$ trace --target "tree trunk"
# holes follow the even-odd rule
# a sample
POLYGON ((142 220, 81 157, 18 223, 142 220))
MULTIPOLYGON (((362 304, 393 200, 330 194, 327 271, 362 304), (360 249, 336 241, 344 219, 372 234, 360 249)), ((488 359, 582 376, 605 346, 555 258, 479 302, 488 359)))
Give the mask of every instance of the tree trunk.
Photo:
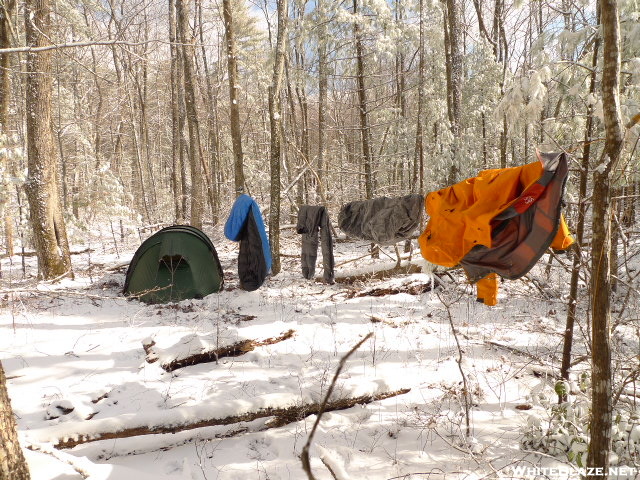
MULTIPOLYGON (((504 30, 503 24, 504 22, 503 16, 504 0, 495 0, 494 9, 492 31, 492 38, 494 39, 493 48, 493 52, 496 62, 501 62, 503 66, 502 78, 500 84, 500 96, 502 97, 504 93, 504 87, 506 79, 507 65, 507 46, 503 36, 501 34, 504 30)), ((499 146, 500 162, 500 168, 507 168, 508 125, 506 115, 503 115, 502 122, 502 128, 500 132, 499 146)))
POLYGON ((6 378, 1 362, 0 365, 0 471, 0 480, 30 480, 30 474, 21 448, 18 439, 15 422, 6 386, 6 378))
MULTIPOLYGON (((185 134, 186 114, 184 84, 184 67, 183 69, 184 56, 180 48, 176 46, 177 63, 176 80, 178 86, 177 91, 177 130, 179 138, 178 145, 177 165, 181 192, 180 204, 181 212, 180 223, 186 222, 189 209, 189 187, 187 167, 188 144, 185 134)), ((176 17, 176 37, 178 27, 176 17)))
POLYGON ((170 56, 171 60, 170 67, 171 101, 172 135, 172 161, 171 184, 174 200, 174 210, 175 222, 181 224, 184 220, 184 213, 182 207, 182 197, 183 195, 181 177, 180 152, 182 151, 182 141, 180 105, 182 82, 180 55, 178 54, 176 17, 175 4, 174 0, 169 0, 169 24, 170 56))
MULTIPOLYGON (((408 133, 411 122, 407 113, 407 75, 404 49, 399 49, 396 53, 395 70, 395 89, 396 123, 400 127, 395 140, 390 142, 392 146, 394 159, 389 166, 391 170, 391 182, 403 192, 408 190, 414 192, 418 189, 417 182, 411 182, 416 176, 416 162, 412 160, 409 150, 409 144, 408 133)), ((405 20, 403 0, 395 0, 395 23, 400 31, 404 28, 405 20)), ((385 151, 390 125, 387 126, 378 150, 378 158, 382 158, 385 151)), ((422 142, 422 125, 420 134, 422 142)))
POLYGON ((328 79, 327 52, 327 30, 325 20, 325 12, 323 0, 317 0, 317 7, 319 14, 318 21, 320 22, 318 44, 318 156, 317 165, 318 183, 317 188, 319 193, 323 186, 322 184, 325 180, 325 170, 326 168, 324 155, 326 146, 326 121, 327 101, 328 79))
MULTIPOLYGON (((611 223, 611 181, 620 158, 623 145, 623 137, 619 93, 620 71, 620 30, 618 4, 617 0, 601 0, 600 6, 603 40, 603 62, 602 85, 603 112, 605 131, 605 145, 602 160, 604 168, 597 168, 594 174, 592 236, 592 270, 591 291, 592 313, 592 412, 589 430, 592 436, 588 448, 587 467, 607 469, 609 462, 609 453, 611 441, 612 411, 612 373, 611 369, 610 308, 611 283, 610 279, 611 223)), ((592 475, 587 475, 588 479, 603 478, 592 475)))
MULTIPOLYGON (((72 272, 68 241, 60 203, 58 183, 58 157, 54 144, 51 117, 51 104, 52 86, 51 51, 27 52, 27 71, 26 86, 28 178, 25 187, 30 207, 30 219, 40 272, 44 279, 52 279, 72 272)), ((26 45, 34 47, 47 46, 51 25, 51 9, 49 0, 27 0, 25 7, 25 23, 26 45)))
POLYGON ((288 0, 278 0, 277 4, 278 20, 278 29, 272 82, 269 88, 269 112, 271 139, 270 137, 271 200, 269 214, 269 237, 272 255, 272 275, 280 273, 280 247, 279 243, 280 201, 281 129, 281 105, 280 96, 285 59, 288 9, 288 0))
POLYGON ((447 95, 450 100, 448 104, 450 110, 449 112, 450 126, 453 138, 452 153, 452 164, 450 169, 449 180, 450 185, 458 180, 459 172, 459 163, 458 154, 460 139, 461 105, 462 95, 462 55, 461 48, 462 44, 461 33, 460 7, 459 0, 446 0, 447 12, 447 20, 444 27, 447 31, 445 48, 449 53, 450 65, 449 72, 451 80, 447 82, 448 90, 447 95))
POLYGON ((424 87, 425 75, 424 32, 424 17, 423 12, 424 4, 424 0, 419 0, 419 55, 418 78, 418 96, 417 115, 416 138, 414 157, 414 175, 412 191, 424 194, 424 132, 423 121, 425 97, 424 87))
MULTIPOLYGON (((130 68, 130 73, 134 78, 140 115, 140 134, 139 138, 140 144, 140 157, 142 161, 142 168, 147 179, 147 191, 149 203, 149 209, 154 221, 157 217, 157 211, 158 199, 156 193, 156 184, 153 172, 153 167, 149 152, 151 145, 149 138, 149 125, 147 109, 148 99, 149 73, 147 52, 148 46, 147 40, 149 35, 149 21, 146 9, 143 9, 143 19, 142 29, 144 37, 143 40, 144 45, 143 50, 139 56, 143 58, 142 65, 142 72, 138 75, 134 75, 134 69, 130 68)), ((133 65, 133 61, 130 61, 130 65, 133 65)))
MULTIPOLYGON (((364 54, 361 36, 361 27, 357 19, 354 23, 354 32, 356 55, 357 79, 360 125, 364 171, 365 195, 367 199, 372 199, 374 194, 373 177, 373 158, 371 148, 371 141, 369 121, 367 107, 367 99, 365 81, 364 54)), ((373 242, 371 245, 371 258, 379 258, 379 249, 373 242)), ((353 12, 355 16, 358 12, 358 0, 353 0, 353 12)))
MULTIPOLYGON (((582 246, 584 238, 584 231, 587 206, 584 200, 587 194, 588 175, 590 164, 591 143, 590 139, 593 133, 594 115, 594 105, 588 105, 584 137, 578 197, 578 218, 576 230, 576 244, 573 251, 573 265, 570 282, 570 290, 563 349, 563 354, 561 370, 561 376, 564 380, 569 378, 574 325, 575 325, 578 296, 578 284, 582 261, 582 246)), ((600 38, 596 36, 593 49, 592 68, 589 90, 591 94, 595 93, 597 65, 599 52, 600 38)), ((559 401, 565 401, 566 397, 560 397, 559 401)))
POLYGON ((211 81, 206 53, 203 21, 202 18, 202 4, 201 0, 197 0, 199 25, 199 31, 202 57, 208 104, 207 113, 208 142, 207 142, 209 157, 209 172, 207 176, 213 204, 211 205, 212 219, 214 225, 218 223, 219 219, 220 201, 219 186, 217 180, 220 168, 219 155, 219 133, 215 113, 217 109, 217 103, 211 81))
MULTIPOLYGON (((9 166, 8 157, 6 153, 9 147, 8 110, 11 91, 10 75, 11 71, 11 58, 9 53, 0 54, 0 136, 4 137, 7 143, 3 143, 0 153, 0 171, 4 171, 4 175, 0 177, 0 222, 4 222, 5 246, 6 254, 13 255, 12 218, 6 207, 9 203, 9 199, 10 185, 6 176, 10 170, 9 166)), ((7 48, 11 47, 11 16, 15 9, 15 0, 10 0, 4 3, 4 8, 0 10, 0 48, 7 48)), ((0 268, 0 278, 2 277, 1 266, 0 268)))
MULTIPOLYGON (((100 81, 100 76, 98 73, 98 56, 94 47, 91 47, 92 65, 92 69, 96 92, 98 98, 96 107, 93 116, 93 132, 94 144, 95 168, 99 169, 101 166, 102 142, 101 138, 101 123, 104 101, 103 90, 100 81)), ((91 24, 88 15, 88 10, 84 10, 84 15, 86 27, 89 28, 91 24)))
POLYGON ((636 182, 632 179, 631 179, 629 184, 624 188, 624 195, 625 195, 623 212, 621 220, 621 224, 628 229, 634 225, 635 221, 635 204, 637 200, 636 194, 637 192, 636 186, 637 186, 636 182))
MULTIPOLYGON (((372 199, 374 194, 372 170, 373 161, 370 144, 371 138, 367 106, 367 99, 365 83, 365 73, 362 42, 361 37, 361 27, 358 21, 354 21, 354 27, 355 49, 356 49, 357 85, 358 93, 360 125, 363 158, 364 162, 365 184, 365 195, 367 199, 372 199)), ((354 15, 358 14, 358 0, 353 0, 353 11, 354 15)))
POLYGON ((610 218, 616 218, 618 221, 613 221, 611 226, 610 259, 610 273, 611 277, 610 282, 612 295, 616 293, 618 288, 618 273, 620 266, 618 256, 618 247, 621 237, 621 230, 622 226, 619 221, 622 217, 623 205, 623 201, 621 198, 623 194, 623 187, 619 186, 612 187, 612 195, 611 196, 616 199, 611 206, 612 211, 610 218))
POLYGON ((305 171, 308 167, 307 162, 309 160, 299 153, 303 151, 299 131, 293 91, 291 84, 289 64, 289 60, 286 56, 284 68, 286 81, 286 96, 289 107, 288 109, 289 113, 290 135, 293 139, 287 143, 294 143, 296 152, 294 156, 295 162, 290 160, 291 167, 295 167, 296 172, 303 172, 298 175, 299 179, 297 183, 296 194, 296 204, 300 205, 304 204, 305 190, 305 171))
POLYGON ((144 218, 147 223, 152 223, 152 218, 144 172, 144 165, 143 148, 136 122, 136 109, 135 100, 129 88, 127 94, 129 106, 129 117, 132 135, 131 136, 134 153, 132 161, 132 171, 136 173, 139 181, 140 191, 136 192, 136 196, 140 198, 142 202, 142 206, 144 214, 144 218))
MULTIPOLYGON (((311 165, 310 160, 311 157, 310 152, 309 129, 308 104, 303 84, 301 85, 297 77, 295 89, 300 111, 301 129, 301 149, 305 164, 311 165)), ((319 193, 320 189, 317 183, 315 175, 313 175, 311 171, 307 171, 304 176, 305 180, 309 187, 315 186, 315 191, 319 193)), ((303 61, 303 57, 296 52, 296 69, 304 71, 305 69, 303 61)))
POLYGON ((141 79, 136 80, 140 113, 140 136, 143 155, 143 164, 148 180, 147 185, 153 218, 157 218, 157 200, 156 185, 153 166, 150 154, 151 145, 152 146, 149 135, 148 92, 149 82, 148 78, 149 64, 149 56, 148 58, 150 23, 147 8, 143 8, 143 19, 142 30, 143 52, 139 55, 143 58, 142 65, 141 79))
POLYGON ((188 19, 188 9, 187 0, 176 0, 177 34, 181 45, 186 114, 189 134, 189 160, 191 176, 191 200, 190 225, 202 229, 202 221, 204 200, 202 179, 203 175, 200 136, 199 122, 198 118, 194 82, 194 73, 193 60, 194 50, 192 42, 188 35, 189 24, 188 19))
POLYGON ((507 158, 508 138, 507 133, 508 135, 508 124, 506 115, 503 115, 503 124, 502 129, 500 133, 500 168, 507 168, 508 162, 507 158))
POLYGON ((238 73, 236 55, 235 35, 233 17, 231 5, 231 0, 223 0, 223 12, 227 50, 228 77, 230 96, 230 125, 234 158, 235 190, 237 195, 244 193, 245 180, 244 175, 240 117, 238 97, 238 73))

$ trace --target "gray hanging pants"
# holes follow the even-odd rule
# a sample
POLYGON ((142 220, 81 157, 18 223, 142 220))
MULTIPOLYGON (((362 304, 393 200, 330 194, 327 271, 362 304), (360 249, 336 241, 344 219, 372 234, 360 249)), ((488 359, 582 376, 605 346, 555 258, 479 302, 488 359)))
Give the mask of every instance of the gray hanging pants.
POLYGON ((303 205, 299 207, 297 227, 296 228, 298 234, 302 234, 302 245, 301 260, 303 276, 308 279, 313 279, 315 273, 318 245, 321 243, 324 270, 323 277, 325 283, 334 284, 334 270, 335 264, 333 252, 333 241, 330 228, 328 213, 324 206, 315 206, 303 205))

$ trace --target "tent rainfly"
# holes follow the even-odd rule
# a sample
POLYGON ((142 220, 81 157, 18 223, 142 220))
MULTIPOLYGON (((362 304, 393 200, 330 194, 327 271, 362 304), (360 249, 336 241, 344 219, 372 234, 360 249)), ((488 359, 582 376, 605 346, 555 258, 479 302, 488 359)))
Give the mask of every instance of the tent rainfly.
POLYGON ((220 291, 223 286, 223 272, 214 246, 209 238, 199 229, 189 226, 176 225, 162 229, 143 242, 134 255, 127 272, 123 293, 127 296, 139 296, 139 299, 147 303, 160 303, 175 302, 191 298, 202 298, 211 293, 220 291))

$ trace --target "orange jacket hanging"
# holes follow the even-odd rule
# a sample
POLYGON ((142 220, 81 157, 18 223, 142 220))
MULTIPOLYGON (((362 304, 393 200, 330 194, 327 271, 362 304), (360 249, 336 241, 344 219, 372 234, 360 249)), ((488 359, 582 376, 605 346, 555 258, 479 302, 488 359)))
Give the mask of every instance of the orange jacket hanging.
POLYGON ((448 267, 460 264, 465 270, 470 281, 479 283, 479 296, 486 304, 495 305, 497 294, 497 276, 489 274, 496 273, 506 279, 516 279, 526 274, 538 260, 549 246, 556 249, 566 249, 574 242, 561 215, 562 197, 568 172, 566 155, 557 153, 543 154, 538 153, 539 162, 517 167, 481 171, 479 175, 427 195, 424 205, 430 218, 425 230, 419 238, 421 253, 429 262, 448 267))

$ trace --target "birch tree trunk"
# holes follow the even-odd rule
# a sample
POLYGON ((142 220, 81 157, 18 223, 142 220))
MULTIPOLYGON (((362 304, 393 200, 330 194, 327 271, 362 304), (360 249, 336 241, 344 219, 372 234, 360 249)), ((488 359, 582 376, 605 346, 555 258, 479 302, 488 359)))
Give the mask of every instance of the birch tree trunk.
MULTIPOLYGON (((591 282, 592 324, 592 402, 590 427, 591 437, 588 449, 587 467, 601 467, 606 472, 609 462, 609 453, 611 441, 612 411, 612 382, 610 324, 611 317, 610 306, 611 284, 610 272, 611 230, 611 181, 620 158, 623 145, 623 137, 619 95, 620 75, 620 29, 618 5, 617 0, 601 0, 600 9, 603 37, 603 62, 602 85, 603 111, 606 140, 601 164, 594 174, 592 237, 592 278, 591 282)), ((587 475, 587 479, 606 478, 606 477, 587 475)))
POLYGON ((227 50, 228 77, 230 96, 230 125, 234 159, 234 166, 235 188, 236 195, 241 195, 244 191, 245 179, 244 175, 240 117, 238 95, 238 73, 236 55, 235 35, 233 18, 231 0, 223 0, 223 12, 227 50))
POLYGON ((30 480, 30 474, 21 448, 17 437, 16 426, 6 386, 6 378, 1 362, 0 364, 0 480, 30 480))
POLYGON ((278 28, 274 66, 272 82, 269 88, 269 112, 271 139, 270 137, 271 199, 269 217, 269 237, 272 255, 272 275, 279 274, 281 268, 280 259, 279 233, 280 211, 280 191, 281 139, 281 105, 280 96, 284 66, 286 49, 288 6, 287 0, 278 0, 277 4, 278 20, 278 28))
MULTIPOLYGON (((27 52, 27 61, 26 92, 28 176, 25 188, 30 208, 30 219, 37 256, 40 273, 44 279, 53 279, 71 272, 71 262, 65 224, 62 215, 58 183, 58 156, 54 144, 51 117, 51 106, 52 84, 51 51, 27 52)), ((34 47, 40 47, 49 44, 49 36, 51 29, 51 9, 50 0, 27 0, 25 6, 25 25, 26 45, 34 47)))

